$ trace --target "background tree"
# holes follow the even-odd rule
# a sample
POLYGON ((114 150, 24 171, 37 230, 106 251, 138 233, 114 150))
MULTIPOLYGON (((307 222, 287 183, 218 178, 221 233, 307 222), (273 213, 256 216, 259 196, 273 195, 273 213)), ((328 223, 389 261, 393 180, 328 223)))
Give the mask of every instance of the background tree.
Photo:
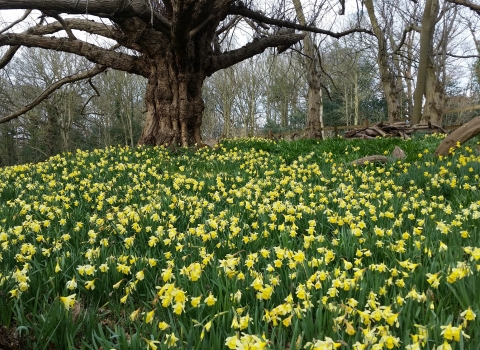
POLYGON ((264 128, 265 132, 282 133, 291 131, 304 129, 306 120, 304 102, 308 97, 305 88, 307 84, 305 80, 305 68, 299 61, 297 55, 280 55, 271 55, 266 61, 267 83, 265 94, 265 123, 264 128))
MULTIPOLYGON (((306 132, 309 138, 324 138, 324 133, 322 129, 324 125, 323 120, 323 104, 321 78, 319 67, 319 63, 317 51, 310 33, 304 32, 303 47, 303 54, 305 55, 300 58, 305 67, 306 73, 306 78, 308 85, 308 94, 307 101, 308 105, 307 109, 306 132)), ((296 15, 300 24, 305 25, 307 24, 302 4, 300 0, 292 0, 295 8, 296 15)))

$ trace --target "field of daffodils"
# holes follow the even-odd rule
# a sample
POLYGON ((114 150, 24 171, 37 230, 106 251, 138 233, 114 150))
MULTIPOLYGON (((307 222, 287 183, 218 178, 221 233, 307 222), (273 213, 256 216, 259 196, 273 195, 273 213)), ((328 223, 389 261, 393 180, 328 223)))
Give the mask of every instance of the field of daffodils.
POLYGON ((17 347, 23 349, 351 349, 480 349, 480 158, 475 141, 454 149, 449 157, 439 158, 431 154, 441 139, 433 136, 406 141, 398 140, 349 141, 340 139, 290 142, 240 138, 196 151, 179 149, 114 147, 58 155, 42 163, 0 168, 0 337, 15 334, 17 347), (397 144, 409 157, 384 164, 351 165, 349 161, 371 154, 389 154, 397 144))

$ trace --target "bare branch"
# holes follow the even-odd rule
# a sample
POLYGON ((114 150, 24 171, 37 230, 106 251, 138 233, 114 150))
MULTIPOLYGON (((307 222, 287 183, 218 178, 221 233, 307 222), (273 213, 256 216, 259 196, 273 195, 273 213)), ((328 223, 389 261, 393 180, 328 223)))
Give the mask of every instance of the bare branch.
POLYGON ((477 5, 468 0, 447 0, 448 2, 456 4, 465 6, 467 7, 478 14, 479 16, 480 14, 480 5, 477 5))
POLYGON ((209 15, 205 20, 196 27, 190 31, 188 36, 189 36, 190 39, 194 37, 207 23, 213 19, 214 19, 214 17, 213 15, 209 15))
POLYGON ((455 58, 475 58, 479 59, 480 57, 480 55, 457 55, 449 53, 446 53, 446 57, 447 56, 455 58))
POLYGON ((62 17, 55 13, 44 12, 45 14, 50 16, 55 19, 61 24, 63 29, 64 29, 68 36, 71 40, 75 40, 77 39, 70 28, 69 28, 67 24, 62 17))
POLYGON ((106 70, 108 68, 101 66, 97 66, 92 69, 84 72, 75 74, 64 78, 56 82, 51 85, 43 92, 31 103, 13 113, 2 118, 0 118, 0 124, 4 123, 16 118, 32 109, 40 103, 49 97, 52 93, 60 88, 66 84, 92 77, 106 70))
POLYGON ((17 46, 11 46, 0 60, 0 69, 3 69, 12 59, 21 46, 19 45, 15 45, 17 46))
POLYGON ((216 35, 219 35, 224 32, 228 30, 238 23, 236 22, 242 17, 238 16, 233 16, 230 21, 226 23, 220 28, 216 31, 216 35))
POLYGON ((209 76, 218 70, 226 68, 260 53, 264 51, 269 47, 276 47, 284 45, 292 45, 303 39, 304 35, 302 34, 292 34, 288 35, 273 35, 255 40, 238 49, 226 52, 222 54, 212 56, 207 60, 206 69, 206 75, 209 76))
MULTIPOLYGON (((142 48, 138 45, 130 40, 119 30, 113 26, 88 20, 71 18, 69 19, 62 19, 64 23, 56 22, 50 23, 46 25, 38 25, 29 29, 21 34, 44 35, 50 35, 66 29, 65 26, 73 30, 73 29, 83 31, 105 37, 117 41, 123 46, 130 49, 142 52, 142 48)), ((15 45, 8 50, 0 60, 0 69, 3 69, 11 60, 22 45, 15 45)))
POLYGON ((100 94, 98 90, 94 84, 93 83, 91 77, 88 80, 89 85, 90 85, 95 92, 95 94, 89 97, 87 101, 85 103, 80 113, 81 114, 83 115, 86 107, 89 103, 94 97, 100 97, 100 94))
POLYGON ((393 54, 395 54, 400 50, 404 43, 406 39, 408 33, 414 30, 417 31, 419 31, 417 27, 413 24, 409 24, 404 30, 400 41, 398 45, 396 45, 393 49, 393 54))
MULTIPOLYGON (((315 50, 317 55, 320 69, 323 74, 328 77, 330 81, 335 89, 338 89, 333 78, 330 75, 325 69, 322 62, 322 57, 320 51, 320 49, 318 45, 314 45, 315 50)), ((322 84, 322 86, 327 93, 328 96, 330 100, 332 100, 328 88, 322 84)))
POLYGON ((231 6, 229 12, 230 14, 234 14, 242 16, 261 22, 268 24, 289 28, 305 31, 328 35, 333 37, 338 38, 357 32, 361 32, 373 35, 373 33, 369 30, 361 28, 352 29, 342 32, 338 33, 326 30, 311 26, 297 24, 292 22, 283 20, 275 19, 268 17, 258 12, 248 9, 247 7, 231 6))
POLYGON ((340 15, 344 15, 345 13, 345 0, 340 0, 339 3, 340 1, 341 9, 340 8, 339 13, 340 15))
POLYGON ((30 14, 33 11, 31 10, 26 10, 23 16, 19 19, 11 23, 11 24, 6 27, 2 29, 0 29, 0 34, 1 34, 6 31, 10 29, 27 18, 30 14))
MULTIPOLYGON (((69 19, 64 19, 65 25, 74 30, 78 30, 97 35, 117 41, 123 46, 130 49, 142 52, 142 47, 131 40, 120 30, 114 26, 89 20, 71 18, 69 19)), ((59 22, 54 22, 46 25, 35 27, 30 31, 24 32, 28 34, 43 35, 53 34, 65 29, 59 22)))
POLYGON ((8 45, 13 46, 20 45, 28 47, 36 47, 72 53, 82 56, 95 63, 107 66, 115 69, 129 72, 145 76, 147 73, 144 69, 143 59, 119 52, 109 50, 78 40, 70 40, 65 38, 45 37, 23 34, 8 34, 6 35, 0 35, 0 46, 8 45))

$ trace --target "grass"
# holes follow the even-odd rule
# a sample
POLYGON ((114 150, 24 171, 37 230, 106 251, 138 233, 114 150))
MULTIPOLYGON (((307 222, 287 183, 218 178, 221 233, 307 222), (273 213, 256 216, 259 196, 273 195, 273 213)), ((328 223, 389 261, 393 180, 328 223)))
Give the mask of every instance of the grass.
POLYGON ((292 142, 251 139, 227 140, 212 149, 168 151, 162 148, 127 148, 117 147, 55 156, 43 163, 0 168, 0 324, 20 335, 22 349, 162 349, 173 348, 198 349, 393 349, 477 349, 480 345, 478 280, 480 199, 478 191, 480 164, 473 140, 443 159, 431 155, 441 139, 435 135, 406 141, 398 139, 356 140, 332 139, 324 141, 301 140, 292 142), (386 164, 350 165, 351 160, 374 154, 390 154, 397 145, 407 153, 406 160, 392 160, 386 164))

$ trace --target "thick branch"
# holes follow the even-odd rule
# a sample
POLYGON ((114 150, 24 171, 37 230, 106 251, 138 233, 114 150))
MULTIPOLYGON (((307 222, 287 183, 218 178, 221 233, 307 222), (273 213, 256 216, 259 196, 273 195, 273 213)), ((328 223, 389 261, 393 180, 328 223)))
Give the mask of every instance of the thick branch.
MULTIPOLYGON (((120 31, 113 26, 100 23, 93 21, 81 19, 70 18, 63 20, 66 26, 72 29, 83 31, 94 34, 106 37, 111 39, 116 40, 121 36, 120 31)), ((60 22, 54 22, 39 27, 33 28, 31 34, 40 35, 46 35, 55 33, 65 29, 60 22)))
POLYGON ((97 66, 90 70, 80 73, 75 74, 64 78, 56 82, 51 85, 43 92, 31 103, 17 111, 0 119, 0 124, 4 123, 16 118, 32 109, 44 100, 48 98, 52 93, 62 87, 63 85, 77 81, 92 77, 102 72, 108 68, 101 66, 97 66))
POLYGON ((236 25, 240 17, 238 16, 234 16, 226 23, 220 28, 216 30, 216 35, 219 35, 224 32, 230 29, 235 25, 236 25))
POLYGON ((373 35, 373 33, 369 30, 360 28, 347 30, 347 31, 337 33, 311 26, 297 24, 289 21, 281 20, 277 19, 273 19, 262 14, 258 12, 251 10, 246 7, 235 6, 231 6, 229 12, 230 14, 234 14, 243 16, 264 23, 294 29, 328 35, 333 37, 338 38, 354 33, 358 32, 362 32, 373 35))
POLYGON ((400 50, 404 43, 406 39, 407 34, 414 30, 419 31, 421 31, 416 28, 414 24, 409 24, 404 30, 400 41, 398 45, 395 46, 397 47, 393 47, 393 54, 395 54, 400 50))
MULTIPOLYGON (((117 41, 124 47, 141 52, 141 47, 130 40, 119 30, 113 26, 89 20, 71 18, 63 20, 66 26, 73 30, 78 30, 97 35, 117 41)), ((33 28, 24 33, 39 35, 47 35, 56 33, 60 31, 64 30, 64 26, 58 22, 54 22, 43 26, 33 28)))
MULTIPOLYGON (((0 60, 0 69, 3 69, 13 58, 16 53, 20 48, 22 46, 18 45, 14 45, 16 46, 11 46, 0 60)), ((8 30, 18 23, 25 19, 31 12, 31 10, 27 10, 22 18, 14 22, 10 25, 0 31, 0 34, 8 30)), ((35 30, 42 27, 41 25, 37 25, 37 26, 29 28, 28 30, 23 33, 25 34, 34 34, 35 30)))
POLYGON ((457 55, 450 53, 446 53, 445 55, 450 57, 457 58, 475 58, 480 59, 480 54, 478 55, 457 55))
POLYGON ((465 6, 480 15, 480 5, 477 5, 468 0, 447 0, 448 2, 456 4, 465 6))
POLYGON ((9 34, 5 35, 0 35, 0 46, 8 45, 13 46, 20 45, 28 47, 36 47, 72 53, 82 56, 95 63, 115 69, 129 72, 145 76, 148 73, 144 71, 144 66, 142 58, 134 57, 123 53, 111 51, 99 47, 79 40, 70 40, 65 38, 43 37, 33 35, 19 34, 9 34))
POLYGON ((150 24, 156 29, 162 32, 166 35, 170 35, 171 24, 166 18, 156 11, 149 5, 149 1, 139 0, 68 0, 56 1, 34 0, 0 0, 0 10, 15 9, 36 9, 42 11, 52 11, 57 13, 80 14, 88 14, 100 17, 112 19, 122 19, 126 18, 137 17, 150 24))
POLYGON ((64 19, 57 14, 55 13, 46 13, 45 11, 45 15, 46 14, 57 20, 62 26, 63 30, 64 29, 68 36, 71 40, 75 40, 77 39, 73 33, 73 32, 69 26, 67 24, 64 19))
POLYGON ((289 35, 274 35, 257 39, 238 49, 226 52, 222 54, 212 56, 207 60, 206 73, 209 76, 217 71, 231 66, 237 63, 261 53, 269 47, 276 47, 284 45, 292 45, 303 39, 304 35, 302 34, 291 34, 289 35))

